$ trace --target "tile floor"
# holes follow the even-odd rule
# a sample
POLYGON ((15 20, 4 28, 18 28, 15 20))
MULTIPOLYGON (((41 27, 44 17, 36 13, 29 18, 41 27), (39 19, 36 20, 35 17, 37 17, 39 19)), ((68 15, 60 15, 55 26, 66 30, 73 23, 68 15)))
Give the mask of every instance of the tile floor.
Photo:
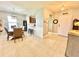
POLYGON ((0 36, 0 56, 6 56, 13 57, 11 56, 20 57, 26 57, 24 56, 29 57, 64 57, 65 55, 66 46, 67 42, 67 38, 65 37, 60 36, 55 34, 50 33, 43 38, 45 39, 40 39, 36 37, 32 36, 25 35, 27 36, 23 38, 25 39, 22 41, 20 40, 22 39, 17 39, 15 44, 14 41, 11 40, 9 41, 6 40, 6 35, 5 37, 3 36, 4 37, 0 36))

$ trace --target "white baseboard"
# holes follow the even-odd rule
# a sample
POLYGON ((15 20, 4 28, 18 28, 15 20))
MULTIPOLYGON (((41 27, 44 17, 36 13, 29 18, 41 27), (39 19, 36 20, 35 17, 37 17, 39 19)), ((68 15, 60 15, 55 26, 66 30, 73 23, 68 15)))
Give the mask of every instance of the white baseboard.
POLYGON ((60 34, 60 33, 48 32, 50 35, 50 33, 53 34, 65 37, 68 37, 68 35, 60 34))
POLYGON ((68 37, 68 35, 66 35, 58 33, 58 35, 65 37, 68 37))

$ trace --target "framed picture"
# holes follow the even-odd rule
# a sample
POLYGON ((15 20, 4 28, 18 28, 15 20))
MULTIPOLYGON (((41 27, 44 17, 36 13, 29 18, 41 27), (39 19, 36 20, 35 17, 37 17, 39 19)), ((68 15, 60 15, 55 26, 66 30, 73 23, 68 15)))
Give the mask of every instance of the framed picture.
POLYGON ((29 23, 36 23, 36 19, 35 16, 30 16, 29 19, 29 23))

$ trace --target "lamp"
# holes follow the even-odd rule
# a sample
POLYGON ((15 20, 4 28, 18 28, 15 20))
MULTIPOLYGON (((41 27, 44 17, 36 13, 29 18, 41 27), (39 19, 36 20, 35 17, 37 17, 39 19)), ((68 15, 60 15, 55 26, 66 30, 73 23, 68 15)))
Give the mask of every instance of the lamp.
POLYGON ((64 5, 62 5, 61 10, 62 11, 64 11, 65 10, 64 5))
POLYGON ((78 31, 79 29, 79 22, 75 22, 74 25, 77 26, 78 26, 78 31))
POLYGON ((65 10, 65 7, 64 2, 62 5, 61 3, 60 10, 63 11, 65 10))
POLYGON ((75 22, 74 24, 75 26, 79 26, 79 22, 75 22))

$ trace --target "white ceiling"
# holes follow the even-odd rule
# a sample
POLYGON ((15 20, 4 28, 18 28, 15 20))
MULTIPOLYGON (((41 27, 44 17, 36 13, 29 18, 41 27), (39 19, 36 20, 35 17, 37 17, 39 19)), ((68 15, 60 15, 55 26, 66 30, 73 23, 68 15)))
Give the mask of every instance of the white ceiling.
POLYGON ((21 14, 26 14, 25 11, 26 13, 26 9, 20 8, 22 7, 16 6, 17 5, 10 3, 12 2, 4 2, 0 1, 0 11, 7 12, 9 12, 21 14))
POLYGON ((33 1, 18 1, 14 2, 11 2, 14 4, 22 8, 28 9, 35 8, 47 8, 54 12, 59 11, 60 11, 60 10, 64 4, 65 9, 78 8, 79 8, 79 1, 69 1, 71 2, 67 1, 48 1, 50 2, 46 1, 35 1, 37 2, 33 1))
POLYGON ((29 12, 30 9, 41 8, 46 8, 52 11, 52 12, 56 12, 61 10, 60 9, 62 8, 63 4, 65 9, 70 9, 79 8, 79 1, 69 1, 71 2, 67 1, 48 1, 50 2, 46 1, 9 1, 5 2, 7 1, 4 2, 0 1, 0 10, 4 10, 8 11, 15 12, 23 14, 26 14, 28 10, 29 12))

